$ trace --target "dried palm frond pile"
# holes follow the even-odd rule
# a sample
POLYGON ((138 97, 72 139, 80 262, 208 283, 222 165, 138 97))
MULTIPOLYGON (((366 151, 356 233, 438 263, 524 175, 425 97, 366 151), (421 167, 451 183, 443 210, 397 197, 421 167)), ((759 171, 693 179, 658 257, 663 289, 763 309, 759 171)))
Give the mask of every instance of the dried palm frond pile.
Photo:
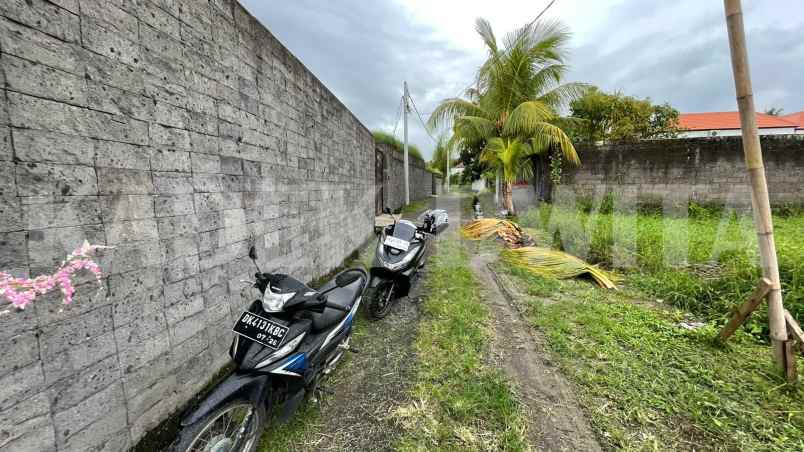
POLYGON ((507 220, 488 218, 481 218, 468 223, 462 227, 462 235, 466 238, 473 240, 481 240, 490 238, 496 236, 505 242, 507 246, 515 248, 532 244, 532 240, 528 235, 524 233, 521 227, 515 223, 507 220))
POLYGON ((562 279, 567 279, 587 274, 591 276, 601 287, 609 289, 617 289, 614 282, 617 278, 614 274, 566 253, 548 248, 534 247, 523 247, 515 249, 504 250, 502 254, 504 261, 512 265, 520 266, 537 275, 549 278, 562 279))

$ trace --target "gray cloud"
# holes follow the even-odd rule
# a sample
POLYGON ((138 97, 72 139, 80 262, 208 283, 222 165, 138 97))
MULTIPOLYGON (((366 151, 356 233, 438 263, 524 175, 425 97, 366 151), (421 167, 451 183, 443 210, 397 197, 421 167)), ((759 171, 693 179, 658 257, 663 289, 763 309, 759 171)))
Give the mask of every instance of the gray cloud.
MULTIPOLYGON (((468 54, 434 38, 432 30, 412 22, 400 7, 387 0, 367 2, 356 0, 325 2, 310 0, 299 0, 291 2, 267 2, 256 0, 247 0, 242 3, 296 56, 371 129, 393 129, 402 92, 402 82, 408 79, 412 96, 423 116, 432 111, 437 100, 454 95, 458 88, 450 87, 444 74, 452 74, 456 66, 474 67, 474 63, 468 54)), ((410 139, 429 156, 432 144, 414 116, 409 118, 410 139)), ((402 122, 399 121, 397 136, 402 137, 402 122)))
MULTIPOLYGON (((427 115, 441 99, 455 95, 470 82, 484 55, 481 41, 477 41, 477 52, 468 52, 443 39, 436 38, 436 30, 416 22, 402 6, 392 0, 323 2, 311 0, 284 2, 242 1, 257 17, 371 129, 393 130, 403 80, 409 81, 412 94, 422 114, 427 115)), ((611 7, 602 17, 561 17, 571 29, 574 20, 595 21, 584 36, 574 36, 569 80, 589 82, 610 91, 617 89, 629 94, 670 103, 682 112, 732 110, 736 107, 722 3, 687 0, 676 2, 646 2, 642 0, 624 0, 611 7)), ((747 32, 757 108, 782 107, 788 113, 804 110, 804 97, 800 94, 804 81, 804 2, 747 2, 745 7, 747 32)), ((411 141, 429 156, 433 145, 414 116, 410 118, 411 141)), ((401 121, 397 133, 401 136, 401 121)))
MULTIPOLYGON (((669 102, 683 112, 737 110, 727 35, 721 3, 713 2, 700 9, 692 8, 685 13, 644 9, 644 2, 628 1, 620 4, 600 25, 597 40, 588 42, 576 49, 573 56, 574 68, 570 75, 571 79, 590 82, 609 90, 620 90, 628 94, 651 98, 658 102, 669 102), (599 50, 607 47, 602 38, 606 31, 620 38, 620 44, 605 52, 599 50), (655 23, 642 24, 640 19, 666 15, 664 27, 654 31, 655 23), (615 24, 620 24, 624 30, 618 31, 615 24)), ((792 5, 787 2, 752 3, 745 9, 747 37, 757 109, 781 107, 788 113, 804 110, 804 97, 799 93, 804 77, 800 64, 804 59, 804 21, 783 25, 777 19, 801 13, 802 5, 792 5)))

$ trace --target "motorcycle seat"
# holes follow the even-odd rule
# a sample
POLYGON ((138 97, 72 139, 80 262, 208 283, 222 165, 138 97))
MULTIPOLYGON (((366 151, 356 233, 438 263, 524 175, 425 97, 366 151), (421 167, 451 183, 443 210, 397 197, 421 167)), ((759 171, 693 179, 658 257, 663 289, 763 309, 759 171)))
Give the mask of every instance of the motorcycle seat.
MULTIPOLYGON (((366 282, 365 277, 361 277, 352 283, 344 287, 335 289, 327 294, 328 302, 345 308, 350 308, 360 294, 366 282)), ((312 314, 313 330, 320 331, 329 328, 341 321, 349 313, 332 308, 327 308, 320 314, 316 313, 312 314)), ((318 291, 322 292, 331 288, 336 284, 334 278, 322 286, 318 291)))

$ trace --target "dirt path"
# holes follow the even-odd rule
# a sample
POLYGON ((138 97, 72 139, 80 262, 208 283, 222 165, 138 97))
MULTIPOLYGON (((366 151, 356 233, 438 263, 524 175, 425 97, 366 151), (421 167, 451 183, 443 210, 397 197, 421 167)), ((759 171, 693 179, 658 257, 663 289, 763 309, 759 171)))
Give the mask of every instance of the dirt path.
POLYGON ((496 257, 488 252, 480 252, 472 257, 471 266, 482 285, 487 288, 484 298, 489 305, 494 316, 495 338, 492 345, 492 360, 505 371, 513 383, 527 410, 527 416, 530 421, 528 436, 535 451, 601 451, 600 447, 568 383, 552 363, 545 347, 544 338, 523 320, 508 292, 488 266, 496 257))

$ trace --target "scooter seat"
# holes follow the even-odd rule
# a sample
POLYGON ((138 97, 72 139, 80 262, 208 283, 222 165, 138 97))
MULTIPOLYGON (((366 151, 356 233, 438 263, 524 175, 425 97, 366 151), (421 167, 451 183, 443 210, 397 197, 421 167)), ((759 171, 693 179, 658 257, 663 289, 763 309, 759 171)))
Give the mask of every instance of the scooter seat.
MULTIPOLYGON (((363 276, 352 283, 344 287, 334 289, 327 294, 328 302, 348 309, 356 300, 366 282, 363 276)), ((312 314, 313 330, 320 331, 329 328, 341 321, 349 313, 347 312, 328 307, 320 314, 312 314)), ((335 284, 334 278, 319 289, 320 293, 333 287, 335 284)))

